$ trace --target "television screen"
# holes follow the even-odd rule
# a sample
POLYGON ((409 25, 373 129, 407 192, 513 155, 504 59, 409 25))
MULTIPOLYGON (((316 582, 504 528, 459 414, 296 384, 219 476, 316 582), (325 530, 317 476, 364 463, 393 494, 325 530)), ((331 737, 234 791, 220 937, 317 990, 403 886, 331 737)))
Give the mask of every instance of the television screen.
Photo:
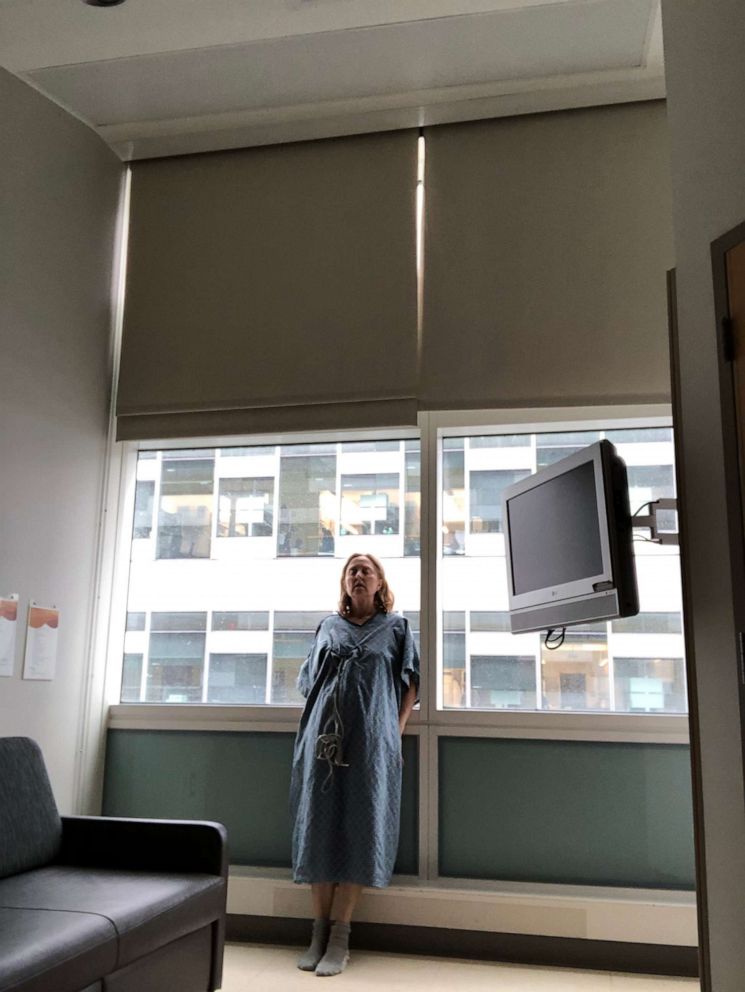
POLYGON ((515 632, 548 629, 638 613, 638 603, 632 547, 632 534, 625 465, 609 441, 598 442, 505 489, 503 511, 505 526, 511 629, 515 632))
POLYGON ((513 587, 517 594, 578 580, 587 575, 602 573, 602 552, 596 511, 597 497, 594 469, 591 462, 587 462, 512 499, 509 506, 511 540, 521 548, 520 556, 513 560, 513 587))

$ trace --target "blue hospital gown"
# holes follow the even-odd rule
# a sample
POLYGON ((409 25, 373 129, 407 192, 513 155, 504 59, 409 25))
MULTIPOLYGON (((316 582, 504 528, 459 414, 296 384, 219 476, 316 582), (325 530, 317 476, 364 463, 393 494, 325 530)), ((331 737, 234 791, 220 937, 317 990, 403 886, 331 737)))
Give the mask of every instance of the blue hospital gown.
POLYGON ((419 684, 419 659, 407 619, 397 613, 378 613, 360 626, 335 613, 320 624, 313 646, 299 673, 298 688, 307 699, 296 737, 290 791, 290 808, 293 825, 292 849, 294 880, 299 883, 348 882, 383 888, 390 882, 398 847, 402 762, 398 717, 403 694, 411 683, 419 684), (316 757, 319 735, 341 729, 341 753, 334 764, 334 747, 327 748, 327 758, 316 757))

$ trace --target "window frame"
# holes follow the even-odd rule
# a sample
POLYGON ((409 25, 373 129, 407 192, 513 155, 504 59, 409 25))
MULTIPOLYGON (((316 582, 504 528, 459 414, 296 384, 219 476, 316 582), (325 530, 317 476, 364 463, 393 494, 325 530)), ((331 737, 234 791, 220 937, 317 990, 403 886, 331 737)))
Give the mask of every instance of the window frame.
MULTIPOLYGON (((130 557, 139 452, 146 451, 213 449, 229 447, 253 447, 386 440, 420 440, 420 431, 417 427, 399 428, 384 429, 208 437, 119 442, 119 480, 112 568, 112 578, 106 635, 106 668, 104 680, 104 706, 108 728, 178 729, 271 730, 285 732, 296 729, 302 706, 289 704, 275 705, 270 703, 216 704, 206 702, 176 703, 120 702, 120 691, 125 641, 130 557)), ((154 496, 153 527, 149 540, 156 540, 159 488, 156 484, 154 496)), ((403 449, 400 474, 402 498, 401 519, 403 531, 404 474, 405 452, 403 449)), ((207 639, 205 666, 209 663, 209 638, 212 611, 208 611, 207 639)), ((215 537, 217 513, 212 514, 212 541, 215 537)), ((416 710, 411 719, 412 726, 420 721, 420 714, 416 710)), ((214 492, 219 492, 219 481, 216 477, 214 492)), ((142 679, 147 667, 143 662, 142 679)), ((275 505, 279 487, 275 487, 275 505)))
POLYGON ((428 644, 434 646, 434 652, 427 651, 426 681, 428 724, 442 732, 468 731, 483 736, 522 736, 537 739, 577 739, 638 742, 689 743, 688 714, 646 714, 500 710, 437 709, 440 699, 440 681, 438 677, 437 653, 442 642, 442 604, 438 579, 442 520, 440 494, 443 481, 443 470, 440 445, 443 438, 489 434, 532 433, 565 432, 672 426, 672 410, 667 404, 645 404, 630 406, 566 407, 460 411, 438 411, 421 414, 423 476, 426 450, 427 468, 435 467, 435 484, 427 489, 427 510, 436 525, 425 530, 424 519, 425 487, 423 481, 422 566, 423 580, 427 582, 427 596, 422 590, 422 602, 432 603, 435 608, 427 611, 428 644))
POLYGON ((122 443, 120 500, 107 658, 106 697, 110 726, 198 729, 295 729, 301 706, 261 704, 228 705, 120 703, 118 694, 122 668, 129 560, 126 552, 131 538, 138 451, 150 450, 389 440, 419 439, 421 455, 421 571, 420 618, 425 619, 420 631, 423 692, 420 707, 412 714, 410 729, 418 734, 426 727, 434 734, 464 732, 487 736, 672 743, 688 743, 688 714, 648 714, 499 710, 438 709, 438 654, 443 632, 438 580, 440 550, 442 463, 439 444, 445 437, 508 433, 544 433, 550 430, 573 431, 673 426, 670 406, 662 404, 627 406, 420 412, 418 428, 223 437, 122 443))

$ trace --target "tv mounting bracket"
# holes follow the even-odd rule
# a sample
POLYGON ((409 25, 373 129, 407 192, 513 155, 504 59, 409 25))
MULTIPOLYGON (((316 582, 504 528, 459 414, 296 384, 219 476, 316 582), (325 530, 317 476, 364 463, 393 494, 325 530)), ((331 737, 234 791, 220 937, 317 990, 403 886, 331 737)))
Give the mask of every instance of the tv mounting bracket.
POLYGON ((677 531, 663 531, 659 529, 657 515, 659 511, 677 511, 677 498, 662 498, 648 502, 649 513, 643 516, 639 515, 632 515, 631 522, 633 528, 649 528, 651 533, 649 540, 654 543, 665 545, 679 545, 679 535, 677 531))

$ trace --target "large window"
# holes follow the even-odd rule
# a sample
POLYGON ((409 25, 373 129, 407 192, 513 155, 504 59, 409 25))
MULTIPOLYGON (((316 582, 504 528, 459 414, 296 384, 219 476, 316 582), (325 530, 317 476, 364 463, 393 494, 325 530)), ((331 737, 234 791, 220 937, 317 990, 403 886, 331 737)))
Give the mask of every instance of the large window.
MULTIPOLYGON (((631 512, 660 497, 675 497, 673 439, 661 416, 649 423, 611 412, 557 424, 534 410, 530 424, 498 427, 481 413, 425 413, 420 431, 300 437, 198 447, 195 442, 124 452, 130 474, 120 545, 131 549, 113 589, 122 609, 111 635, 111 671, 121 664, 120 703, 109 710, 111 729, 177 730, 179 740, 195 730, 208 732, 182 741, 189 754, 208 746, 195 795, 199 815, 215 815, 207 807, 239 781, 250 803, 258 785, 273 824, 283 823, 290 742, 303 704, 296 681, 320 623, 338 605, 341 564, 355 551, 381 557, 400 612, 407 618, 421 655, 421 703, 407 726, 402 804, 403 870, 424 885, 469 887, 530 883, 674 888, 692 885, 693 859, 686 785, 687 696, 678 548, 648 543, 649 532, 637 527, 634 547, 641 611, 633 617, 567 627, 562 644, 550 651, 541 633, 511 634, 501 496, 507 486, 604 437, 612 441, 629 469, 631 512), (617 829, 620 813, 656 830, 617 829), (496 846, 492 839, 507 807, 515 813, 496 846), (556 845, 570 853, 564 873, 557 872, 556 845), (462 830, 471 829, 470 857, 463 859, 462 830)), ((237 861, 268 871, 273 859, 239 838, 237 861)), ((249 818, 234 802, 239 834, 249 818)), ((151 747, 160 748, 161 733, 151 733, 151 747)), ((135 815, 160 815, 144 808, 135 815)))
POLYGON ((422 660, 436 689, 429 703, 442 712, 497 711, 651 714, 685 713, 686 695, 678 547, 652 545, 639 530, 635 544, 640 613, 635 617, 568 628, 562 645, 551 651, 538 633, 510 634, 501 496, 505 487, 604 437, 612 441, 627 464, 632 513, 653 499, 675 496, 672 431, 667 427, 556 429, 463 432, 442 428, 427 450, 435 452, 425 474, 432 487, 431 537, 421 533, 422 450, 418 437, 393 437, 140 451, 137 463, 121 691, 122 702, 299 705, 296 679, 320 620, 337 606, 341 564, 351 552, 368 552, 382 558, 396 597, 395 608, 409 616, 419 641, 421 624, 431 656, 422 660), (436 570, 427 600, 434 605, 421 614, 421 548, 436 545, 436 570))
POLYGON ((137 463, 121 691, 121 702, 299 705, 296 679, 320 621, 337 606, 342 563, 351 552, 373 553, 383 561, 399 610, 418 616, 420 601, 420 458, 418 438, 388 438, 363 441, 141 451, 137 463))
POLYGON ((548 649, 540 633, 510 634, 504 539, 501 516, 501 498, 504 487, 604 437, 613 442, 627 465, 632 514, 653 499, 675 496, 672 432, 669 428, 640 427, 632 429, 442 436, 439 448, 439 520, 442 536, 439 555, 438 586, 440 605, 438 687, 438 706, 443 709, 495 709, 635 713, 682 713, 686 703, 678 547, 650 544, 639 529, 635 556, 641 611, 636 617, 569 628, 559 649, 548 649))

